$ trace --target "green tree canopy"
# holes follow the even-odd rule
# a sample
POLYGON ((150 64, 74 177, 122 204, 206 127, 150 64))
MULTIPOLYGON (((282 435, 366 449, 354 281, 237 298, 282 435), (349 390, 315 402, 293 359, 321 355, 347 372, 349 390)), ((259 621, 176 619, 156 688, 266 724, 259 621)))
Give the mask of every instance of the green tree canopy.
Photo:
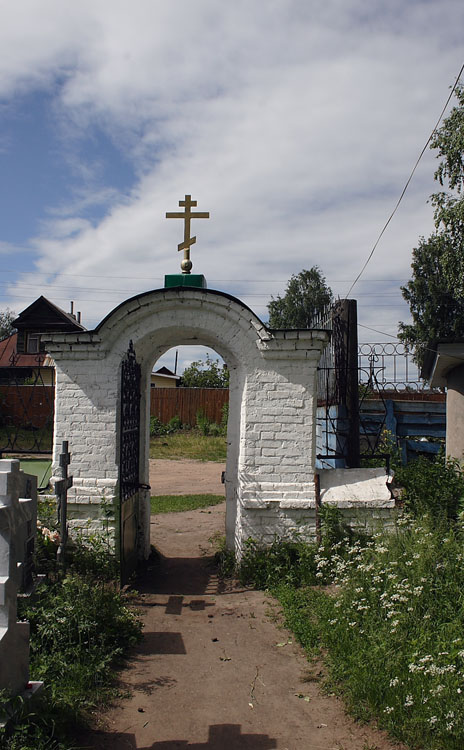
POLYGON ((207 355, 205 360, 198 360, 191 363, 184 371, 181 378, 181 385, 184 387, 225 388, 229 387, 229 371, 226 365, 217 360, 213 360, 207 355))
POLYGON ((331 289, 327 286, 325 278, 317 266, 313 266, 310 270, 303 270, 298 274, 292 276, 288 283, 283 298, 279 295, 268 303, 269 319, 269 327, 274 328, 310 328, 315 315, 332 302, 333 297, 331 289))
POLYGON ((437 158, 442 158, 435 174, 435 179, 443 186, 447 181, 449 190, 436 192, 431 197, 431 202, 434 207, 435 232, 428 238, 421 238, 418 245, 413 251, 412 278, 401 290, 410 308, 413 323, 399 323, 399 337, 407 345, 414 348, 417 364, 422 365, 427 348, 434 339, 464 335, 464 86, 459 86, 455 92, 458 102, 432 139, 430 146, 438 151, 437 158))
POLYGON ((17 316, 16 313, 8 308, 0 312, 0 340, 5 338, 15 332, 16 329, 14 328, 13 323, 17 316))

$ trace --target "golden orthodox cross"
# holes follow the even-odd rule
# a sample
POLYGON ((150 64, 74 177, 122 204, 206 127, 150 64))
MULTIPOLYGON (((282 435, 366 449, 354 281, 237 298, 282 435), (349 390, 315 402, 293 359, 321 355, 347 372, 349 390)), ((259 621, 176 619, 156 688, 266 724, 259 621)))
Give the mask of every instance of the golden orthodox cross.
POLYGON ((190 238, 190 223, 192 218, 209 218, 209 212, 192 212, 191 208, 197 206, 197 201, 191 201, 191 195, 185 195, 185 200, 179 200, 179 207, 185 207, 185 212, 166 212, 166 218, 179 218, 184 220, 184 241, 178 245, 178 251, 184 250, 184 258, 181 263, 182 273, 189 274, 192 267, 192 263, 190 259, 190 247, 196 243, 196 236, 190 238))

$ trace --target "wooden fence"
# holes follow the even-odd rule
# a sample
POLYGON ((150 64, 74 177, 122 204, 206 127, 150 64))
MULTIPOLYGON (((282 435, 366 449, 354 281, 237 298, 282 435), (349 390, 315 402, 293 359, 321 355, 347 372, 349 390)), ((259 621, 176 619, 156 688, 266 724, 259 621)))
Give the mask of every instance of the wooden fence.
POLYGON ((151 389, 150 396, 150 414, 159 418, 162 423, 167 423, 171 418, 178 416, 183 424, 195 426, 197 414, 200 410, 212 422, 221 423, 223 405, 229 402, 229 390, 225 388, 160 388, 156 387, 151 389))
POLYGON ((19 426, 27 428, 39 429, 49 424, 53 425, 54 403, 54 386, 42 385, 18 385, 0 385, 0 426, 9 425, 19 426))
MULTIPOLYGON (((150 416, 157 416, 163 423, 167 423, 172 417, 179 416, 183 424, 195 426, 197 413, 201 410, 210 421, 221 423, 223 405, 228 403, 229 393, 228 388, 152 388, 150 392, 150 416)), ((54 401, 54 386, 0 385, 0 425, 14 425, 38 429, 53 423, 54 401)))

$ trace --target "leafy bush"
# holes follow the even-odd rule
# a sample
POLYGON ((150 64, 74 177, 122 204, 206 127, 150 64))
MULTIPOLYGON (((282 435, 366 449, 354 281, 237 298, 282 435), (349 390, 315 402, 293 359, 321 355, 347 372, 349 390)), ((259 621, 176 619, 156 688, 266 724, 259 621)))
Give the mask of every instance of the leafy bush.
POLYGON ((227 388, 229 385, 229 370, 225 364, 221 364, 219 360, 212 360, 207 353, 206 359, 193 362, 185 369, 182 375, 181 382, 182 387, 211 388, 227 388))
POLYGON ((29 701, 21 696, 9 697, 5 690, 0 695, 0 705, 3 719, 8 719, 14 716, 14 726, 8 725, 0 727, 0 747, 4 750, 74 750, 64 738, 62 726, 57 726, 57 717, 52 708, 49 707, 44 699, 35 699, 33 708, 29 701))
POLYGON ((402 496, 406 510, 416 518, 420 518, 427 514, 438 519, 443 517, 449 520, 455 520, 462 509, 464 496, 464 471, 457 461, 447 458, 442 453, 433 460, 421 457, 398 470, 394 480, 405 489, 402 496))
POLYGON ((210 434, 211 423, 207 416, 206 416, 202 410, 199 410, 196 415, 196 425, 202 435, 206 436, 210 434))
POLYGON ((220 424, 210 421, 203 411, 199 410, 196 415, 196 424, 198 429, 203 436, 210 436, 212 437, 225 436, 227 432, 228 406, 226 403, 222 408, 222 416, 220 424), (224 407, 227 407, 226 411, 224 407))
POLYGON ((269 548, 261 549, 253 539, 248 542, 241 564, 241 581, 272 590, 281 603, 286 623, 311 655, 322 649, 327 655, 331 690, 338 690, 359 718, 375 717, 394 737, 425 750, 460 750, 464 745, 464 712, 461 705, 464 692, 464 514, 460 515, 464 493, 464 473, 457 463, 440 456, 434 461, 422 458, 397 471, 397 478, 403 485, 406 514, 399 518, 394 532, 367 537, 356 536, 344 527, 338 509, 322 508, 322 543, 319 548, 296 541, 277 540, 269 548), (320 587, 331 583, 329 592, 320 587))
POLYGON ((276 538, 270 546, 263 546, 253 539, 249 539, 245 542, 245 546, 238 571, 240 580, 243 584, 251 584, 261 589, 271 589, 283 582, 293 586, 316 583, 316 565, 315 560, 316 546, 297 541, 288 541, 276 538))
POLYGON ((183 427, 181 420, 179 416, 175 416, 171 418, 167 424, 162 423, 159 418, 155 416, 150 416, 150 437, 156 437, 174 433, 179 430, 183 427))
MULTIPOLYGON (((375 450, 377 454, 389 455, 389 469, 395 472, 402 467, 402 459, 401 450, 396 436, 387 428, 383 429, 375 450)), ((369 458, 370 447, 365 444, 362 448, 360 459, 360 465, 364 468, 384 467, 386 464, 386 459, 381 457, 375 458, 369 458)))
POLYGON ((167 434, 169 434, 178 430, 182 429, 182 423, 180 417, 177 415, 171 418, 167 424, 167 434))
POLYGON ((21 602, 20 617, 29 621, 31 630, 31 672, 36 679, 44 679, 53 702, 75 712, 92 705, 110 685, 112 674, 111 666, 116 657, 120 657, 128 646, 136 642, 140 636, 140 625, 128 605, 127 598, 108 584, 96 585, 95 579, 89 580, 79 574, 70 574, 62 580, 40 586, 32 604, 27 599, 21 602))
POLYGON ((88 578, 94 578, 104 581, 111 581, 117 579, 119 572, 119 566, 114 549, 109 536, 99 533, 85 534, 87 533, 80 533, 70 540, 69 548, 67 550, 67 556, 68 568, 88 578))
POLYGON ((150 416, 150 437, 154 437, 166 434, 165 431, 166 427, 157 416, 150 416))
POLYGON ((235 554, 233 550, 227 547, 225 535, 221 535, 220 532, 216 532, 208 541, 215 547, 214 562, 218 569, 221 578, 228 578, 233 576, 236 571, 236 565, 235 554))

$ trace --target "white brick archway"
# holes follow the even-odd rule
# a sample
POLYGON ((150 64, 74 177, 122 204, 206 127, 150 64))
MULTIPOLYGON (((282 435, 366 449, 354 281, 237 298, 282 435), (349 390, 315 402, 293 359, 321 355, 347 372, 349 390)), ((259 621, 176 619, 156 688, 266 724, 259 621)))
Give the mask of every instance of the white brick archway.
MULTIPOLYGON (((253 536, 266 542, 306 522, 314 529, 315 410, 315 376, 321 350, 327 340, 327 332, 318 330, 271 331, 267 328, 246 305, 224 293, 203 289, 182 288, 154 290, 127 300, 106 317, 94 331, 53 335, 46 347, 56 363, 56 383, 54 463, 56 469, 62 440, 68 440, 72 459, 73 488, 69 491, 70 519, 98 521, 102 499, 117 506, 119 500, 118 431, 121 363, 131 339, 142 369, 141 436, 141 483, 148 483, 149 383, 153 363, 171 347, 184 344, 201 344, 212 348, 224 358, 230 368, 230 398, 226 479, 226 535, 228 545, 239 551, 245 538, 253 536)), ((149 554, 149 491, 142 491, 140 501, 141 543, 139 553, 141 558, 149 554)))

